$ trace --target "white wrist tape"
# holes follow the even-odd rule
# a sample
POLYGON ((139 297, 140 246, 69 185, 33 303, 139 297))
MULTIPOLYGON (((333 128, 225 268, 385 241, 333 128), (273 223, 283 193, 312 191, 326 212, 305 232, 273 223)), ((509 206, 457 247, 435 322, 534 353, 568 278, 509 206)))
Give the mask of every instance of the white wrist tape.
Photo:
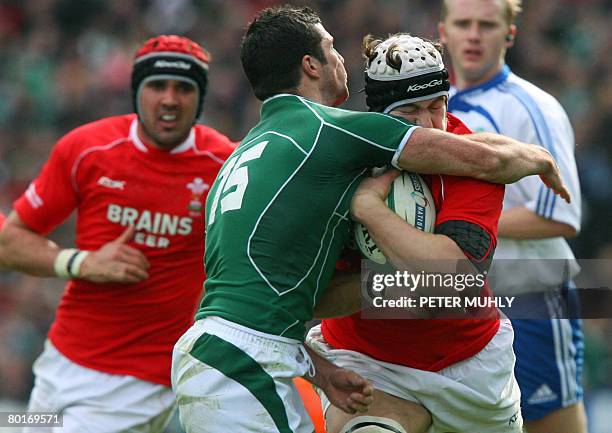
POLYGON ((72 256, 67 265, 68 271, 71 276, 75 278, 80 277, 80 270, 82 264, 89 254, 89 251, 83 251, 79 250, 77 254, 72 256))
POLYGON ((54 261, 54 271, 58 277, 67 279, 79 277, 80 273, 80 268, 83 262, 89 254, 89 252, 71 248, 61 250, 54 261))

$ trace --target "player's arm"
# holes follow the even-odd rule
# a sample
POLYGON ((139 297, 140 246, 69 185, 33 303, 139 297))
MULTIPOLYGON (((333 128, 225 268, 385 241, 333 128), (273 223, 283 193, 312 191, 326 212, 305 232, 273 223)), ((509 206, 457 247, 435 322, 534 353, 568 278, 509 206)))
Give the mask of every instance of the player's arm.
POLYGON ((443 176, 434 176, 431 182, 438 181, 441 188, 440 201, 437 206, 436 223, 434 233, 445 235, 452 239, 460 248, 480 273, 487 272, 491 264, 497 243, 498 225, 502 207, 505 190, 505 186, 481 181, 467 177, 443 176))
POLYGON ((543 217, 523 206, 518 206, 503 212, 499 222, 499 237, 523 240, 528 239, 540 239, 556 237, 563 237, 570 238, 576 236, 577 230, 572 226, 568 224, 543 217))
POLYGON ((574 199, 571 204, 556 201, 556 197, 549 197, 548 191, 531 179, 523 179, 514 186, 520 191, 524 199, 523 205, 503 210, 499 225, 499 237, 515 239, 540 239, 556 237, 564 237, 568 238, 576 236, 580 228, 581 201, 577 170, 573 153, 574 145, 574 137, 571 126, 565 114, 561 112, 557 113, 553 110, 545 115, 546 120, 545 124, 539 126, 547 132, 540 134, 528 115, 522 122, 523 126, 514 132, 522 141, 537 142, 541 140, 541 146, 551 149, 555 149, 555 159, 565 182, 574 199), (542 141, 540 136, 547 139, 542 141))
MULTIPOLYGON (((384 200, 388 191, 388 187, 394 177, 389 172, 377 178, 368 178, 362 182, 353 198, 351 211, 354 219, 364 225, 378 247, 396 269, 416 274, 423 272, 427 274, 442 274, 447 275, 460 274, 464 275, 475 274, 475 269, 458 245, 449 237, 444 235, 422 232, 409 224, 387 206, 384 200)), ((480 286, 459 293, 451 287, 433 286, 428 285, 423 287, 414 287, 412 294, 416 299, 422 296, 456 296, 461 293, 465 296, 477 295, 476 290, 480 291, 480 286)), ((411 313, 416 318, 431 318, 432 311, 422 311, 412 308, 411 313)))
POLYGON ((411 262, 418 262, 420 270, 427 272, 443 272, 452 273, 457 270, 457 263, 468 263, 468 258, 454 240, 443 234, 427 233, 419 230, 408 224, 394 212, 388 208, 384 201, 378 198, 362 196, 353 201, 353 218, 365 226, 379 248, 395 267, 399 269, 405 268, 411 262))
POLYGON ((31 229, 22 221, 17 212, 13 211, 6 220, 0 234, 0 262, 4 263, 6 267, 35 276, 44 277, 58 276, 66 278, 78 278, 97 283, 117 282, 122 283, 135 283, 148 277, 147 271, 149 264, 142 252, 126 244, 132 237, 134 233, 134 229, 130 227, 118 238, 102 246, 99 250, 86 252, 73 249, 67 249, 63 250, 57 245, 38 233, 31 229))
MULTIPOLYGON (((399 173, 393 169, 380 176, 363 180, 353 197, 351 208, 352 217, 365 226, 376 244, 396 269, 402 270, 417 274, 423 272, 427 274, 466 275, 474 275, 473 281, 478 281, 475 275, 482 273, 482 264, 487 265, 491 262, 480 259, 473 261, 474 255, 466 254, 459 245, 459 238, 454 236, 451 229, 444 234, 423 232, 408 224, 387 206, 385 202, 392 182, 399 173)), ((478 283, 467 287, 459 293, 451 286, 432 286, 416 287, 415 296, 471 296, 480 294, 482 287, 478 283)))
POLYGON ((467 260, 466 256, 454 241, 446 235, 427 233, 419 230, 408 224, 387 206, 385 202, 391 184, 399 172, 395 170, 390 170, 378 177, 364 179, 353 196, 351 207, 351 213, 354 220, 359 222, 365 226, 379 248, 395 267, 403 267, 408 261, 431 262, 432 266, 437 261, 451 263, 458 260, 467 260))
POLYGON ((309 346, 304 345, 310 357, 313 364, 314 376, 309 371, 304 377, 305 379, 321 389, 326 395, 332 404, 347 413, 366 412, 372 402, 373 388, 365 379, 353 371, 339 367, 330 362, 318 354, 309 346))
POLYGON ((561 178, 557 165, 549 152, 541 147, 521 142, 508 137, 487 133, 480 133, 461 136, 429 128, 419 128, 414 130, 401 152, 397 161, 399 167, 410 171, 433 174, 437 173, 458 176, 465 176, 496 183, 512 183, 526 176, 533 175, 540 175, 545 184, 569 202, 570 196, 561 178))
POLYGON ((14 211, 13 211, 5 221, 0 234, 0 263, 3 263, 6 268, 21 271, 30 275, 44 277, 55 276, 53 269, 53 260, 60 249, 55 243, 27 229, 25 225, 14 211))

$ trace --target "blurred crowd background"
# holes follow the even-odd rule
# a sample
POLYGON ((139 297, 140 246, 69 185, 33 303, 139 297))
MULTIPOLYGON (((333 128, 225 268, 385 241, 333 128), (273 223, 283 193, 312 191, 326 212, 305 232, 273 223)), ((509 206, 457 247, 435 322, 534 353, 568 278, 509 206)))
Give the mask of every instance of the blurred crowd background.
MULTIPOLYGON (((132 111, 129 87, 132 56, 137 46, 155 34, 168 33, 183 34, 203 44, 212 54, 209 86, 202 120, 238 141, 257 120, 260 105, 253 95, 239 63, 239 43, 246 24, 258 9, 279 2, 263 0, 0 0, 0 209, 8 213, 15 198, 22 193, 40 169, 56 139, 75 126, 105 116, 132 111)), ((612 115, 612 3, 608 0, 526 0, 518 22, 519 30, 515 46, 508 54, 510 69, 556 96, 568 112, 576 133, 577 155, 583 194, 583 231, 572 243, 578 258, 612 259, 612 139, 610 133, 612 115)), ((13 273, 0 273, 0 411, 25 405, 32 385, 31 364, 40 351, 64 284, 59 280, 30 278, 13 273)), ((363 62, 360 55, 361 41, 367 32, 380 36, 401 31, 436 39, 440 0, 320 0, 291 2, 310 5, 319 11, 347 65, 351 97, 345 108, 364 110, 363 83, 363 62)), ((588 320, 585 369, 586 401, 591 418, 591 433, 610 432, 612 397, 612 320, 588 320)), ((72 227, 70 223, 51 236, 62 245, 72 244, 72 227)))

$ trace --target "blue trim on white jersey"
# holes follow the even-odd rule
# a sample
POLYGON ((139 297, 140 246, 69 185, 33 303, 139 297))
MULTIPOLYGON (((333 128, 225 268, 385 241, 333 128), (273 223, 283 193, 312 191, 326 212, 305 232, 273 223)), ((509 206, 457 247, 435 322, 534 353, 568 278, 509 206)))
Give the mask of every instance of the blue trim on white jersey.
POLYGON ((540 186, 540 190, 545 192, 544 199, 542 200, 540 196, 539 194, 535 212, 539 215, 546 217, 546 211, 551 195, 551 190, 544 186, 540 186))
POLYGON ((539 189, 538 194, 537 202, 535 210, 536 214, 540 214, 540 210, 539 207, 541 203, 542 196, 545 191, 547 188, 543 185, 541 185, 539 189))
POLYGON ((554 210, 557 198, 557 194, 553 194, 552 202, 547 216, 545 216, 549 219, 552 219, 552 215, 554 210))
MULTIPOLYGON (((516 98, 526 110, 530 117, 535 129, 538 139, 544 148, 548 150, 556 160, 556 155, 554 143, 551 133, 541 109, 531 96, 521 87, 518 84, 506 81, 503 85, 497 86, 501 92, 508 93, 516 98)), ((542 203, 539 196, 536 208, 536 213, 546 218, 552 218, 552 216, 556 202, 556 196, 548 189, 542 203)))
POLYGON ((460 91, 457 91, 453 97, 462 96, 469 93, 480 90, 480 91, 484 91, 494 87, 506 81, 511 71, 507 65, 503 65, 500 71, 492 78, 488 81, 479 85, 472 87, 467 88, 460 91))
POLYGON ((489 121, 498 134, 500 130, 495 121, 492 115, 485 109, 481 106, 475 106, 468 103, 462 100, 459 100, 455 94, 450 100, 448 106, 448 111, 450 112, 457 111, 466 112, 474 111, 480 114, 489 121))
MULTIPOLYGON (((481 96, 487 95, 489 90, 507 94, 513 98, 524 108, 532 123, 534 132, 540 144, 552 154, 553 158, 557 159, 558 147, 559 143, 554 143, 554 136, 551 131, 543 111, 537 101, 537 95, 532 95, 529 89, 523 86, 520 81, 516 81, 508 65, 503 65, 498 73, 489 80, 477 86, 471 87, 451 93, 447 111, 455 113, 472 113, 479 116, 491 126, 486 129, 499 133, 503 133, 497 122, 498 116, 492 115, 490 111, 493 107, 486 108, 489 104, 475 105, 481 96)), ((548 219, 552 219, 558 197, 543 185, 538 192, 537 200, 534 210, 536 214, 548 219)), ((493 108, 492 113, 496 113, 493 108)))
POLYGON ((510 68, 505 64, 500 71, 490 80, 480 85, 464 89, 465 90, 458 91, 449 99, 448 112, 459 111, 466 112, 474 111, 480 114, 489 121, 497 133, 500 133, 500 129, 495 121, 493 116, 485 109, 481 106, 474 106, 460 99, 462 97, 475 91, 484 91, 499 85, 507 79, 510 73, 510 68))
POLYGON ((527 111, 535 128, 540 143, 555 157, 556 157, 552 135, 548 127, 543 114, 539 106, 527 92, 516 83, 507 82, 497 88, 502 92, 509 93, 515 97, 524 107, 527 111))

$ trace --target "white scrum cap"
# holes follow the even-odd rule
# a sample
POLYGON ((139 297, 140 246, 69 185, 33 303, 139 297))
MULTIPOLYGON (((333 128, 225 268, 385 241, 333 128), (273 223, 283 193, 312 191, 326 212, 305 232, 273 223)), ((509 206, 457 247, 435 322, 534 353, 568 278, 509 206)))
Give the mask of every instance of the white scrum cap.
POLYGON ((431 42, 405 34, 401 34, 390 37, 376 46, 369 57, 366 72, 366 101, 371 111, 378 111, 387 113, 399 106, 444 95, 448 96, 450 85, 448 78, 448 73, 444 66, 441 53, 434 46, 431 42))

